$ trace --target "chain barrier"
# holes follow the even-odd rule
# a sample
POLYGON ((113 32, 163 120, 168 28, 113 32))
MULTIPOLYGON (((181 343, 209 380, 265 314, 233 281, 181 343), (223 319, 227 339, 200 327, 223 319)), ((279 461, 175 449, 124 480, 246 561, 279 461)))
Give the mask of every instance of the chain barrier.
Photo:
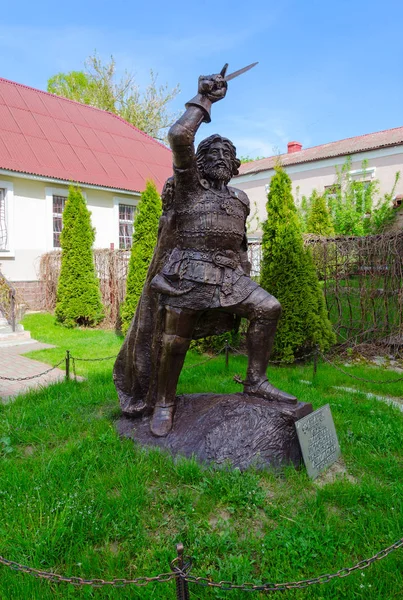
POLYGON ((376 561, 384 558, 394 551, 403 546, 403 538, 402 538, 390 546, 380 551, 370 558, 362 560, 353 566, 343 568, 334 573, 321 575, 310 579, 279 583, 273 583, 255 584, 248 582, 241 584, 235 584, 225 580, 217 582, 205 577, 198 577, 187 575, 186 580, 201 586, 219 588, 223 590, 231 590, 238 589, 244 591, 259 591, 270 592, 283 591, 291 589, 300 589, 308 587, 315 584, 322 584, 327 583, 336 578, 343 578, 348 576, 356 570, 364 570, 376 561))
POLYGON ((152 582, 167 582, 179 576, 176 572, 163 573, 158 575, 149 577, 145 576, 138 577, 134 579, 116 578, 105 580, 101 578, 92 578, 86 579, 82 577, 74 576, 65 576, 50 572, 40 570, 26 566, 14 561, 8 560, 0 555, 0 564, 6 566, 15 571, 25 573, 33 576, 37 578, 44 579, 54 583, 67 583, 78 586, 104 587, 102 586, 121 587, 129 585, 133 585, 141 587, 147 585, 152 582))
POLYGON ((201 362, 196 363, 188 366, 184 366, 182 370, 185 370, 193 368, 199 366, 203 365, 209 362, 221 354, 226 348, 226 346, 224 346, 217 352, 205 360, 201 362))
POLYGON ((73 360, 83 362, 97 362, 107 360, 116 359, 117 357, 117 355, 110 356, 97 358, 83 358, 73 357, 71 354, 70 358, 73 360))
MULTIPOLYGON (((279 360, 269 360, 269 364, 278 364, 291 365, 311 357, 315 356, 318 352, 316 348, 315 349, 297 358, 292 362, 285 361, 279 360)), ((245 353, 240 351, 236 349, 231 346, 228 346, 228 349, 235 353, 235 354, 245 356, 245 353)))
POLYGON ((338 371, 351 378, 368 383, 379 384, 390 384, 399 382, 403 380, 403 376, 399 378, 381 381, 375 380, 366 379, 355 375, 344 370, 329 359, 323 353, 319 351, 319 353, 324 360, 326 362, 333 367, 338 371))
POLYGON ((0 376, 0 380, 11 381, 26 381, 34 379, 42 376, 45 375, 59 367, 61 364, 65 362, 65 359, 62 359, 61 361, 43 372, 30 376, 13 378, 13 377, 0 376))
POLYGON ((188 582, 204 587, 218 588, 224 590, 239 590, 253 592, 274 592, 292 589, 302 589, 315 584, 322 584, 327 583, 336 578, 345 578, 357 570, 364 570, 377 561, 381 560, 403 546, 403 537, 390 546, 378 552, 370 558, 362 560, 351 567, 345 567, 334 573, 321 575, 310 579, 276 583, 271 582, 256 584, 249 582, 238 584, 225 580, 215 581, 207 577, 189 575, 192 567, 192 559, 188 556, 184 556, 182 543, 177 545, 177 557, 170 563, 171 571, 154 576, 143 576, 132 579, 118 578, 107 580, 100 578, 86 578, 75 576, 66 576, 29 567, 0 556, 0 564, 6 566, 15 571, 24 573, 56 583, 67 583, 78 586, 105 587, 103 586, 122 587, 130 585, 141 587, 145 586, 152 582, 164 583, 176 579, 176 591, 178 600, 189 600, 188 582))

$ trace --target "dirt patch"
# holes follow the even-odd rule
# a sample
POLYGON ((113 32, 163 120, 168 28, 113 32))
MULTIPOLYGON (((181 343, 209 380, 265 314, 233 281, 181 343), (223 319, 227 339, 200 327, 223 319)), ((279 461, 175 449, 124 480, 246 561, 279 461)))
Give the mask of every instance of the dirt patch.
POLYGON ((24 456, 28 457, 33 455, 35 451, 35 447, 30 445, 29 445, 24 448, 24 456))
POLYGON ((220 511, 211 515, 208 521, 210 526, 214 529, 216 528, 219 522, 229 523, 227 522, 229 522, 231 518, 231 514, 227 511, 225 509, 221 509, 220 511))
POLYGON ((342 458, 339 458, 336 462, 317 478, 313 483, 319 487, 323 487, 325 485, 333 483, 338 480, 346 479, 353 484, 357 484, 357 479, 347 472, 347 468, 342 458))

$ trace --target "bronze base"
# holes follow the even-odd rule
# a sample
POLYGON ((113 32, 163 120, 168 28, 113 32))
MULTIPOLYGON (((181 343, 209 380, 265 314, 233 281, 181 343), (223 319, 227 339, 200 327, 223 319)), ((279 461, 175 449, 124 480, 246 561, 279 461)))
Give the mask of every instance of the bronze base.
POLYGON ((135 420, 124 416, 118 420, 117 427, 121 436, 128 437, 145 446, 157 446, 168 450, 174 455, 195 456, 201 462, 222 465, 230 464, 242 470, 252 466, 262 469, 277 468, 288 464, 301 465, 302 457, 295 429, 295 422, 312 411, 312 405, 300 402, 295 405, 270 401, 243 393, 235 394, 196 394, 177 397, 173 428, 165 437, 155 437, 150 430, 150 416, 135 420))

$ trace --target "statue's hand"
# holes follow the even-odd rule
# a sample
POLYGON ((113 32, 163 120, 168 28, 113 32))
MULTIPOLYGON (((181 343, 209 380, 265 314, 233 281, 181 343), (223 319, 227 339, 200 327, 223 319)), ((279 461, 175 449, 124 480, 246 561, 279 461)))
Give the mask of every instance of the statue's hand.
POLYGON ((198 92, 209 99, 213 103, 218 101, 224 98, 226 94, 227 88, 227 83, 224 78, 224 77, 220 72, 220 74, 205 76, 200 76, 198 83, 198 92))

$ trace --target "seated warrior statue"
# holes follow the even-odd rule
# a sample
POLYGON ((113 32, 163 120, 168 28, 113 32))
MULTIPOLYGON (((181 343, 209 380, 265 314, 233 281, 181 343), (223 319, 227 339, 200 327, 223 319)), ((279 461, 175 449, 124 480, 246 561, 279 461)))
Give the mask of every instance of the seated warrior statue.
POLYGON ((213 135, 201 142, 195 154, 194 142, 195 134, 203 122, 210 122, 211 105, 225 97, 228 84, 222 74, 199 77, 198 94, 186 104, 186 111, 170 129, 169 140, 172 149, 174 169, 172 210, 174 214, 175 246, 165 259, 160 270, 152 278, 150 288, 159 294, 159 305, 163 307, 162 344, 156 376, 156 396, 151 423, 151 430, 155 436, 166 436, 172 428, 177 383, 195 328, 208 312, 215 311, 227 312, 249 320, 247 336, 248 366, 244 392, 267 400, 296 404, 296 398, 274 387, 267 379, 266 371, 281 310, 281 304, 249 277, 250 265, 247 258, 246 221, 249 211, 249 200, 244 192, 228 186, 230 179, 238 173, 240 162, 236 157, 236 150, 231 141, 218 135, 213 135))

